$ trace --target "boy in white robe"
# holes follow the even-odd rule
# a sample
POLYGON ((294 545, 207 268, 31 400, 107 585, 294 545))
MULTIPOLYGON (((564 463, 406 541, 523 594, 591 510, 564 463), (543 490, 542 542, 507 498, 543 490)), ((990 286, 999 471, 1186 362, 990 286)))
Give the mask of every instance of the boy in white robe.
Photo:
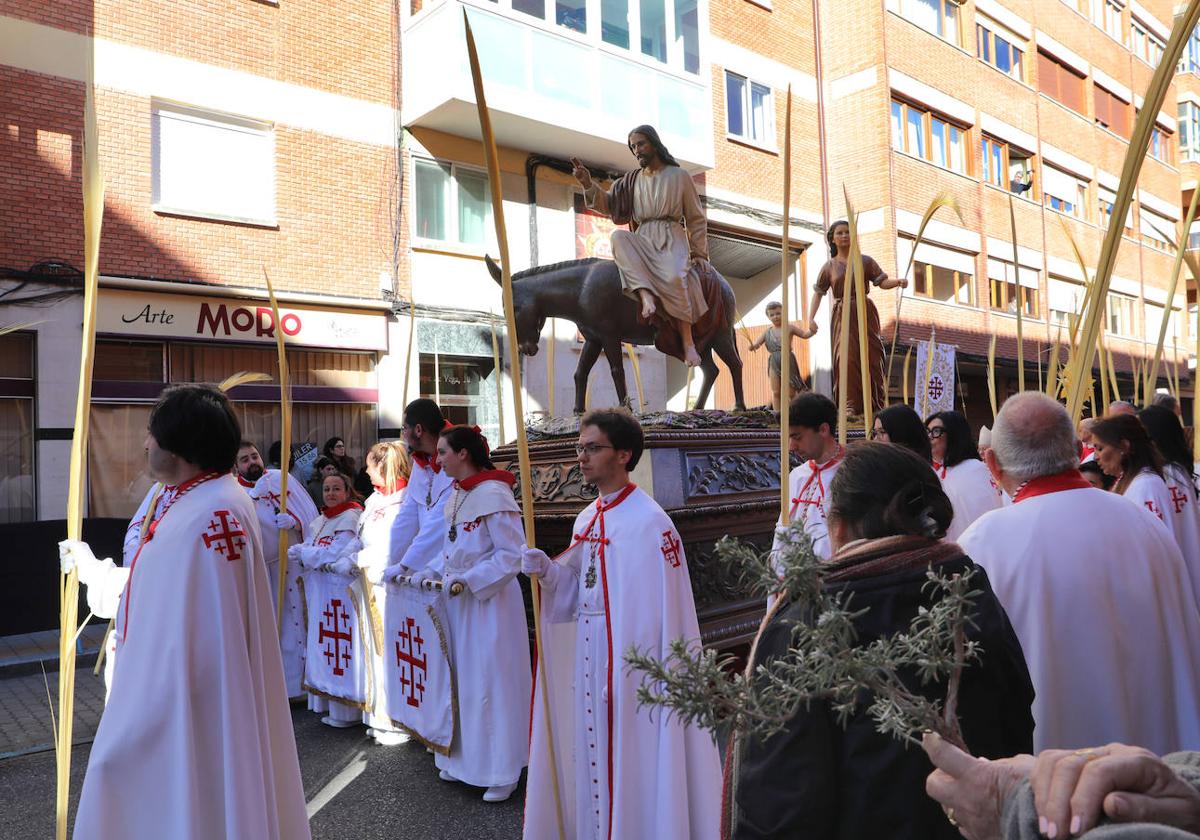
MULTIPOLYGON (((828 560, 831 554, 828 532, 826 499, 830 485, 844 454, 844 450, 837 441, 837 408, 828 397, 814 393, 805 393, 792 400, 789 406, 789 450, 805 460, 789 473, 791 523, 799 521, 812 541, 813 551, 820 558, 828 560)), ((778 533, 772 550, 777 550, 781 537, 778 533)))
POLYGON ((455 480, 454 491, 445 508, 443 549, 439 557, 412 577, 417 586, 425 578, 441 576, 446 585, 451 660, 457 685, 458 713, 450 754, 434 754, 441 779, 486 788, 484 802, 502 802, 511 796, 528 761, 531 681, 528 626, 520 586, 516 579, 526 542, 519 509, 513 495, 514 475, 493 467, 486 442, 476 427, 452 426, 439 435, 438 454, 443 470, 455 480), (463 590, 455 596, 456 584, 463 590))
MULTIPOLYGON (((131 838, 171 838, 175 840, 305 840, 310 834, 263 559, 253 505, 230 472, 240 438, 239 424, 225 396, 211 387, 185 385, 167 389, 151 413, 146 444, 150 475, 175 491, 156 510, 131 567, 116 619, 123 632, 109 704, 104 711, 90 754, 75 821, 76 840, 127 840, 131 838)), ((59 546, 63 567, 95 561, 85 542, 65 541, 59 546)))
POLYGON ((641 679, 624 665, 623 656, 632 646, 662 659, 676 638, 699 644, 699 631, 682 540, 666 513, 650 496, 629 482, 629 471, 642 455, 643 437, 636 420, 625 411, 594 411, 582 419, 577 449, 584 479, 598 487, 601 497, 577 516, 572 546, 553 562, 539 549, 525 549, 522 565, 524 573, 539 576, 544 586, 542 605, 545 669, 539 668, 534 698, 524 831, 526 840, 557 837, 554 797, 551 792, 550 758, 543 693, 548 694, 566 837, 593 840, 652 837, 656 840, 706 840, 719 836, 721 771, 716 745, 704 730, 682 726, 675 717, 637 707, 636 691, 641 679))
POLYGON ((1200 648, 1186 641, 1200 638, 1200 611, 1193 600, 1185 566, 1171 535, 1148 510, 1090 485, 1078 472, 1078 445, 1069 416, 1058 402, 1033 391, 1008 398, 997 417, 987 465, 999 483, 1014 496, 1014 505, 985 514, 964 533, 958 543, 985 570, 1019 637, 1034 685, 1035 749, 1075 749, 1116 740, 1137 743, 1159 753, 1200 747, 1200 648))

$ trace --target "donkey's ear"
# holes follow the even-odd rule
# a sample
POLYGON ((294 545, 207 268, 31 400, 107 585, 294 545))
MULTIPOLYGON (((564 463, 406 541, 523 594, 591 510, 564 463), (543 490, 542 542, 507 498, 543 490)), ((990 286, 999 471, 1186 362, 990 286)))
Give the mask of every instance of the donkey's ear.
POLYGON ((485 254, 485 263, 490 274, 496 283, 501 285, 503 284, 502 271, 500 267, 490 256, 485 254))

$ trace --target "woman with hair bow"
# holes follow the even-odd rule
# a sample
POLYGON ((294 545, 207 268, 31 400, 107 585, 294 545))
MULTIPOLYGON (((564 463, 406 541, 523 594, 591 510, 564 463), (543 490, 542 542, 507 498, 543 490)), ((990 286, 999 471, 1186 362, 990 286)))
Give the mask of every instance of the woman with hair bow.
POLYGON ((500 803, 511 796, 527 763, 532 683, 526 614, 517 575, 526 543, 519 508, 513 496, 514 475, 494 467, 480 428, 458 425, 442 430, 437 443, 438 458, 444 472, 455 481, 445 512, 446 529, 441 555, 411 577, 414 585, 440 576, 444 580, 450 629, 450 658, 455 670, 458 705, 454 736, 449 755, 435 755, 441 779, 486 788, 483 800, 500 803))

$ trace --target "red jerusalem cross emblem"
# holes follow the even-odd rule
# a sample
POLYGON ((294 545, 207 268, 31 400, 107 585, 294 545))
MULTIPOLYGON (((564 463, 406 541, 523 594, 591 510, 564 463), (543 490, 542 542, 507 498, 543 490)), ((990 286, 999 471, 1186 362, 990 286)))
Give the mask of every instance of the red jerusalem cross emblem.
POLYGON ((205 546, 211 548, 221 555, 228 561, 233 561, 241 559, 241 551, 245 549, 246 543, 245 538, 246 534, 237 518, 227 510, 214 511, 214 517, 210 522, 202 536, 205 546))
POLYGON ((679 567, 681 562, 681 546, 680 542, 670 530, 662 532, 662 541, 660 547, 665 561, 673 567, 679 567))
POLYGON ((425 675, 427 671, 427 655, 423 648, 424 642, 414 618, 406 617, 402 629, 398 630, 398 639, 395 643, 396 664, 400 670, 400 683, 407 695, 406 701, 409 706, 420 708, 425 689, 425 675))
POLYGON ((328 606, 322 615, 330 621, 330 628, 326 628, 325 621, 319 624, 318 644, 325 643, 327 639, 332 642, 332 648, 326 647, 324 651, 324 657, 331 666, 334 675, 341 676, 345 673, 345 666, 351 661, 352 637, 349 629, 347 612, 340 599, 331 599, 328 606), (345 649, 340 648, 343 641, 347 644, 345 649))
POLYGON ((1189 500, 1187 493, 1181 493, 1177 486, 1170 486, 1171 499, 1176 514, 1182 513, 1189 500))

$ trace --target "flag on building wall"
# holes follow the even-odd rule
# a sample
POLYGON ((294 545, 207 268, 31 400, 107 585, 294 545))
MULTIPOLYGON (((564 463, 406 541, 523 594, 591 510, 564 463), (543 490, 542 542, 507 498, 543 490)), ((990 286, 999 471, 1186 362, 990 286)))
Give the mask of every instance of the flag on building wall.
POLYGON ((383 645, 386 705, 385 713, 397 725, 408 731, 432 749, 448 754, 453 737, 457 704, 449 657, 448 623, 446 619, 444 594, 397 583, 387 583, 385 596, 383 645))
POLYGON ((371 700, 371 670, 369 658, 369 624, 363 604, 359 580, 348 576, 319 571, 307 571, 304 576, 308 620, 304 688, 308 690, 349 705, 364 709, 368 708, 371 700))
POLYGON ((920 341, 917 345, 916 373, 917 377, 914 408, 924 419, 937 412, 954 409, 955 367, 955 347, 934 342, 932 365, 929 364, 929 341, 920 341))

